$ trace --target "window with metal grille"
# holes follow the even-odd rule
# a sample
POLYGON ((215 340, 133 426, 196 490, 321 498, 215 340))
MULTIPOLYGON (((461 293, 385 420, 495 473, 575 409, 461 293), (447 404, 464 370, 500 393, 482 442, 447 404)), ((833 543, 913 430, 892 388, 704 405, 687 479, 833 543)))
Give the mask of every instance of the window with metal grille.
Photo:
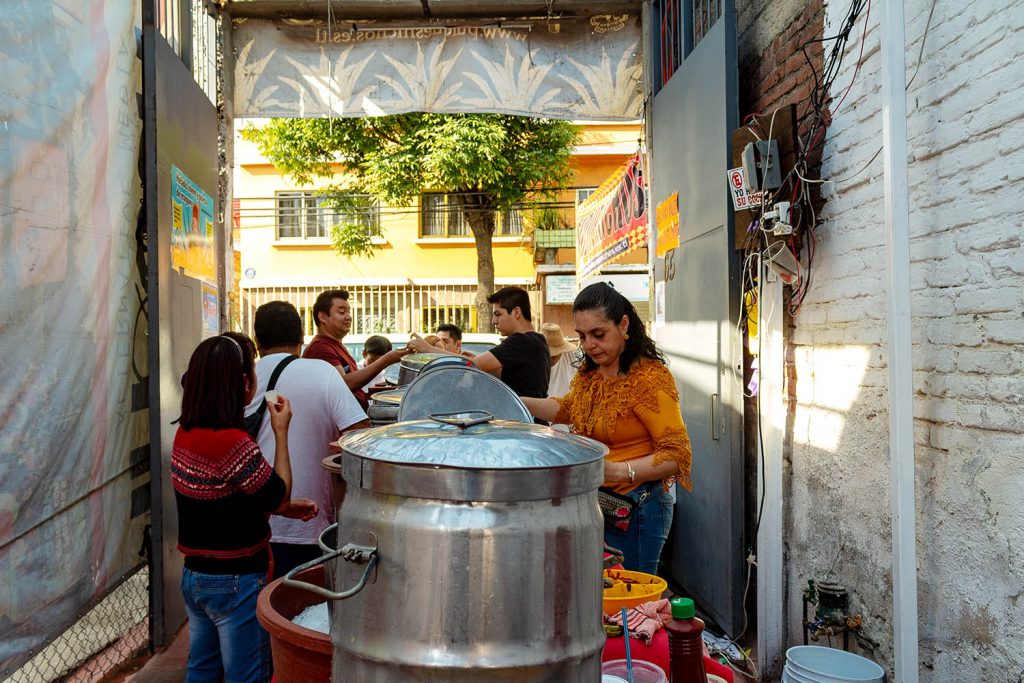
POLYGON ((577 208, 587 199, 595 193, 598 187, 586 187, 584 188, 577 188, 575 191, 575 204, 577 208))
POLYGON ((309 239, 324 240, 330 237, 331 228, 339 223, 360 225, 371 234, 378 234, 380 230, 380 205, 376 198, 362 194, 350 194, 333 197, 306 191, 278 192, 275 197, 277 226, 277 239, 309 239))
MULTIPOLYGON (((423 193, 421 197, 421 237, 466 237, 472 234, 465 216, 465 209, 472 205, 470 201, 471 194, 466 193, 423 193)), ((497 212, 495 234, 503 236, 523 235, 524 231, 523 213, 517 208, 497 212)))
POLYGON ((721 15, 722 9, 722 0, 692 0, 692 44, 690 49, 697 45, 715 23, 721 15))
POLYGON ((665 85, 679 67, 683 60, 708 32, 721 16, 723 0, 655 0, 654 7, 655 29, 654 33, 656 66, 655 71, 660 77, 655 80, 656 91, 665 85))
POLYGON ((524 234, 524 224, 523 215, 519 208, 514 208, 501 212, 499 219, 498 234, 505 236, 515 236, 524 234))

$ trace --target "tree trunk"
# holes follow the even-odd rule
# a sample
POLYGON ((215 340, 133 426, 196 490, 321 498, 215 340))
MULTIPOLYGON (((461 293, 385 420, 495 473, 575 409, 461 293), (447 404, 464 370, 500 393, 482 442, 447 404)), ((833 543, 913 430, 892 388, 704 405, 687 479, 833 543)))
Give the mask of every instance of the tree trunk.
POLYGON ((474 194, 466 196, 465 217, 475 240, 477 255, 477 290, 474 301, 477 314, 477 332, 494 332, 490 305, 486 300, 494 291, 495 273, 492 246, 496 216, 491 197, 487 195, 474 194))

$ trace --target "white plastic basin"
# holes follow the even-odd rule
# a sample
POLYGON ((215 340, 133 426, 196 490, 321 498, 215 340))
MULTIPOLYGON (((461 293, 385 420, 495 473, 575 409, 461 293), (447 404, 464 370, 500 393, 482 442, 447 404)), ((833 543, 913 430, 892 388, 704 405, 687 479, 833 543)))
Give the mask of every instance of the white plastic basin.
POLYGON ((787 664, 790 668, 790 672, 798 683, 881 683, 884 679, 884 671, 878 664, 864 657, 838 649, 816 646, 797 646, 789 649, 786 654, 787 664))

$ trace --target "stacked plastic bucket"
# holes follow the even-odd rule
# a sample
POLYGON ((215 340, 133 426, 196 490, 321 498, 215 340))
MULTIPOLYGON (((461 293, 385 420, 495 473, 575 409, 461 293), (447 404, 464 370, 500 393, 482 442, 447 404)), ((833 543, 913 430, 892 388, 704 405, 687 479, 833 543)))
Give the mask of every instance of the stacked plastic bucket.
POLYGON ((884 671, 878 664, 861 656, 841 650, 815 646, 799 646, 788 649, 782 679, 783 683, 882 683, 884 679, 884 671))

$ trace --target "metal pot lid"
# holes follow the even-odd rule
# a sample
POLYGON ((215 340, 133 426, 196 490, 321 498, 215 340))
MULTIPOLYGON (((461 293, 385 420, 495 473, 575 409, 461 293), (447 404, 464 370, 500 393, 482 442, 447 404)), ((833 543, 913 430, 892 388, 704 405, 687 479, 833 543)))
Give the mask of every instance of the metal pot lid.
POLYGON ((438 364, 441 359, 431 361, 408 387, 398 412, 399 421, 426 419, 434 413, 485 411, 497 419, 530 423, 534 421, 526 407, 512 389, 499 379, 478 369, 471 364, 467 366, 454 356, 446 356, 458 362, 454 364, 438 364))
POLYGON ((451 355, 441 355, 430 360, 422 367, 421 374, 428 372, 440 367, 446 367, 450 366, 461 367, 475 367, 471 360, 463 356, 451 355))
POLYGON ((390 406, 398 406, 401 402, 407 390, 408 385, 394 389, 376 392, 370 398, 370 405, 378 404, 390 406))
POLYGON ((416 353, 403 357, 400 362, 401 366, 413 371, 418 372, 428 363, 436 358, 444 357, 448 354, 434 353, 416 353))
POLYGON ((404 422, 353 432, 341 438, 340 445, 346 453, 369 460, 397 464, 479 470, 514 470, 568 467, 589 463, 602 459, 607 454, 607 448, 597 441, 538 425, 495 419, 485 411, 433 415, 430 419, 404 422))

